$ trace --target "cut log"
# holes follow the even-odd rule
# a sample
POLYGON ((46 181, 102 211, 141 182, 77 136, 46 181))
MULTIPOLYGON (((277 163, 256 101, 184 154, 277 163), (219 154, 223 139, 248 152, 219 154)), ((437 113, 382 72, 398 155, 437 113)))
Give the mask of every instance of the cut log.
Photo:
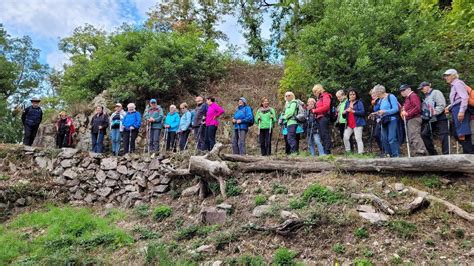
POLYGON ((352 192, 351 197, 355 199, 367 199, 369 200, 377 207, 382 211, 387 214, 393 215, 395 213, 394 209, 396 209, 395 207, 391 207, 389 203, 386 200, 382 199, 371 193, 363 193, 359 194, 357 193, 353 193, 352 192))
POLYGON ((274 160, 262 160, 251 163, 239 163, 237 166, 237 170, 244 172, 269 172, 273 171, 290 172, 301 172, 305 173, 314 172, 328 171, 335 170, 335 166, 330 163, 324 162, 316 162, 312 161, 308 162, 290 161, 274 160))
POLYGON ((448 212, 451 212, 465 219, 470 222, 474 222, 474 215, 465 211, 459 207, 445 200, 429 194, 429 193, 417 189, 412 187, 408 187, 409 190, 413 193, 421 197, 426 197, 426 199, 445 205, 448 209, 448 212))

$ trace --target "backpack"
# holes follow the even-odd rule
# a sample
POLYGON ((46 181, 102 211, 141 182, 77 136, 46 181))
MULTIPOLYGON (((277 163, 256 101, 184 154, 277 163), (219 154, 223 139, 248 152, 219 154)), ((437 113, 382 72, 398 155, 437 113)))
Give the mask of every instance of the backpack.
POLYGON ((299 123, 305 123, 306 121, 306 117, 304 104, 300 99, 296 100, 297 106, 297 112, 294 116, 295 120, 299 123))
MULTIPOLYGON (((248 107, 249 110, 250 108, 250 112, 252 116, 252 117, 251 121, 248 123, 247 124, 248 127, 252 127, 253 126, 255 122, 254 120, 255 120, 253 115, 253 111, 251 107, 247 105, 248 107)), ((247 112, 247 108, 246 111, 244 112, 247 112)))
POLYGON ((330 103, 329 118, 330 122, 332 123, 336 122, 338 117, 337 112, 337 105, 335 97, 332 96, 332 94, 330 94, 331 99, 330 103))
POLYGON ((194 126, 195 110, 196 109, 193 109, 189 111, 191 114, 191 126, 194 126))

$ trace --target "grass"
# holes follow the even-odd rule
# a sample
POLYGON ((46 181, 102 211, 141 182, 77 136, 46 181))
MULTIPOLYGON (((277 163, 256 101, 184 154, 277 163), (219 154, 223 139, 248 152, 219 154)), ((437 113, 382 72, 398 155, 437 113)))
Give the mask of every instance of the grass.
POLYGON ((215 231, 219 228, 218 227, 217 225, 211 226, 204 226, 193 225, 186 227, 182 228, 178 231, 176 235, 176 239, 179 241, 184 240, 188 240, 193 238, 197 236, 201 237, 205 237, 210 233, 215 231))
POLYGON ((109 217, 102 218, 94 215, 90 209, 84 208, 62 207, 48 207, 47 210, 23 214, 12 220, 9 224, 0 226, 0 265, 13 263, 48 264, 88 264, 92 262, 97 263, 93 253, 100 249, 104 252, 118 248, 133 243, 133 238, 128 234, 112 225, 113 219, 109 217))
POLYGON ((267 197, 264 195, 257 195, 256 197, 255 195, 254 201, 254 205, 257 206, 264 205, 267 201, 267 197))
POLYGON ((133 229, 133 232, 137 234, 139 239, 145 240, 150 239, 156 239, 161 237, 162 236, 158 233, 146 227, 139 226, 135 226, 133 229))
POLYGON ((228 259, 225 264, 225 265, 234 266, 239 266, 243 265, 248 266, 264 266, 269 265, 263 260, 265 259, 261 256, 254 256, 245 254, 241 256, 240 257, 228 259))
POLYGON ((320 203, 329 204, 334 204, 342 201, 343 197, 341 194, 332 191, 326 187, 319 184, 312 184, 304 190, 300 198, 296 198, 290 199, 289 205, 291 209, 300 209, 304 208, 307 204, 313 200, 320 203))
POLYGON ((272 186, 272 193, 275 194, 288 194, 288 188, 285 186, 275 183, 273 183, 272 186))
POLYGON ((369 236, 369 234, 366 228, 362 227, 358 228, 357 228, 354 233, 355 236, 360 239, 368 238, 369 236))
POLYGON ((161 221, 171 216, 172 212, 172 208, 166 205, 160 205, 153 210, 153 218, 157 221, 161 221))
POLYGON ((286 248, 278 248, 275 252, 273 256, 273 264, 276 265, 295 265, 295 261, 294 261, 296 256, 296 252, 293 251, 286 248))
POLYGON ((234 196, 238 196, 241 194, 242 190, 239 186, 236 180, 232 178, 227 181, 226 182, 226 188, 225 188, 227 196, 234 197, 234 196))
POLYGON ((6 181, 10 179, 10 177, 6 175, 0 175, 0 181, 6 181))
POLYGON ((415 236, 416 230, 417 228, 415 224, 407 222, 403 220, 393 220, 395 221, 390 221, 388 224, 389 228, 396 233, 400 237, 407 239, 411 239, 415 236))
POLYGON ((223 250, 231 243, 237 241, 239 239, 236 233, 232 232, 226 232, 224 233, 220 233, 215 237, 214 237, 213 241, 216 248, 216 250, 223 250))
POLYGON ((423 176, 421 180, 422 180, 422 182, 426 187, 434 189, 437 188, 441 188, 442 184, 438 176, 423 176))
POLYGON ((357 258, 353 261, 353 265, 358 266, 372 266, 372 262, 370 260, 363 258, 357 258))
POLYGON ((150 211, 150 206, 147 204, 141 204, 139 205, 134 207, 134 214, 140 218, 145 218, 149 215, 150 211))
POLYGON ((118 209, 114 208, 107 210, 106 217, 108 218, 112 221, 116 222, 117 221, 121 221, 126 219, 127 217, 127 215, 125 211, 118 209))
POLYGON ((333 247, 334 248, 332 248, 334 252, 338 254, 342 254, 345 253, 345 247, 344 245, 340 243, 336 243, 333 247))
POLYGON ((145 261, 147 265, 165 265, 169 266, 174 265, 186 266, 197 265, 197 263, 184 259, 180 259, 175 256, 172 251, 177 251, 173 246, 167 245, 163 243, 149 243, 146 249, 145 256, 145 261))

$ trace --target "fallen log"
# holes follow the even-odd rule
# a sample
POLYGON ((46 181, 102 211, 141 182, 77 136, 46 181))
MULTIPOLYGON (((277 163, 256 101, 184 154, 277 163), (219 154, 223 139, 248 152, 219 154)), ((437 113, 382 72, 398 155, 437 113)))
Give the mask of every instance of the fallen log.
POLYGON ((246 225, 245 228, 257 231, 262 231, 271 232, 279 235, 286 236, 290 235, 298 230, 302 227, 306 225, 309 226, 314 225, 316 224, 305 223, 305 221, 301 219, 297 218, 291 218, 287 220, 286 220, 282 223, 278 225, 272 226, 261 226, 253 224, 246 225))
POLYGON ((367 199, 369 200, 377 207, 382 211, 387 214, 393 215, 395 212, 395 207, 390 206, 390 204, 385 200, 378 197, 374 194, 370 193, 359 193, 361 194, 355 193, 351 193, 351 197, 355 199, 367 199))
POLYGON ((403 172, 443 172, 474 173, 474 155, 468 154, 444 155, 407 158, 388 158, 366 159, 338 158, 340 159, 323 161, 310 158, 298 158, 278 159, 270 157, 256 156, 247 156, 224 154, 220 154, 220 158, 228 161, 237 162, 236 169, 242 172, 266 172, 275 171, 290 172, 294 171, 307 172, 316 172, 338 170, 352 172, 380 172, 384 171, 403 172))
POLYGON ((465 219, 470 222, 474 222, 474 215, 465 211, 459 207, 445 200, 432 195, 427 192, 419 190, 415 188, 409 186, 408 189, 413 193, 420 197, 424 197, 429 200, 442 204, 448 208, 448 212, 451 212, 465 219))

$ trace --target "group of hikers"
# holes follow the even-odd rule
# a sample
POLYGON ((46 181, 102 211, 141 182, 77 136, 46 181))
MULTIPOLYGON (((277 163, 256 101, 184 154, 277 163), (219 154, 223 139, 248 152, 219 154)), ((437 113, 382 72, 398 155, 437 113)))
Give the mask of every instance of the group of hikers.
MULTIPOLYGON (((256 124, 258 128, 258 139, 262 156, 272 155, 272 139, 274 128, 279 125, 277 144, 282 134, 285 142, 285 154, 297 154, 300 149, 300 139, 305 135, 311 156, 331 154, 333 147, 331 135, 331 124, 335 127, 347 153, 355 152, 359 154, 364 154, 363 128, 370 124, 370 134, 377 142, 381 157, 400 157, 400 145, 406 140, 408 156, 438 155, 433 142, 436 132, 441 142, 441 154, 451 154, 450 135, 454 136, 465 154, 474 153, 471 132, 471 122, 474 118, 474 91, 460 79, 456 70, 450 69, 443 74, 445 81, 451 85, 448 104, 442 92, 432 88, 430 82, 423 82, 417 87, 424 97, 421 99, 411 86, 404 84, 399 87, 399 92, 404 99, 403 105, 399 103, 396 96, 387 92, 383 85, 377 85, 370 90, 371 102, 370 108, 366 108, 357 91, 352 88, 336 91, 335 98, 318 83, 312 89, 313 98, 309 98, 306 103, 296 99, 294 94, 289 91, 285 93, 285 107, 279 117, 267 98, 262 98, 259 109, 254 113, 244 96, 240 98, 232 119, 233 127, 232 148, 233 154, 246 155, 246 140, 249 128, 256 124)), ((104 152, 104 137, 109 129, 113 155, 134 152, 136 140, 143 121, 146 128, 146 152, 153 153, 160 153, 160 139, 164 138, 164 146, 167 151, 185 150, 189 148, 189 135, 193 132, 196 150, 203 152, 210 151, 216 143, 216 135, 220 117, 226 112, 216 101, 214 97, 197 96, 195 100, 196 106, 194 110, 190 110, 187 103, 181 103, 178 111, 176 105, 171 105, 166 115, 156 99, 150 99, 143 116, 137 111, 134 103, 129 103, 125 112, 120 103, 115 103, 115 110, 109 115, 104 112, 104 107, 98 106, 90 122, 91 138, 91 151, 98 153, 104 152)), ((26 108, 22 116, 24 127, 24 145, 32 145, 42 117, 39 98, 33 98, 31 107, 26 108)), ((70 147, 75 129, 72 120, 62 111, 56 125, 58 147, 70 147)))

